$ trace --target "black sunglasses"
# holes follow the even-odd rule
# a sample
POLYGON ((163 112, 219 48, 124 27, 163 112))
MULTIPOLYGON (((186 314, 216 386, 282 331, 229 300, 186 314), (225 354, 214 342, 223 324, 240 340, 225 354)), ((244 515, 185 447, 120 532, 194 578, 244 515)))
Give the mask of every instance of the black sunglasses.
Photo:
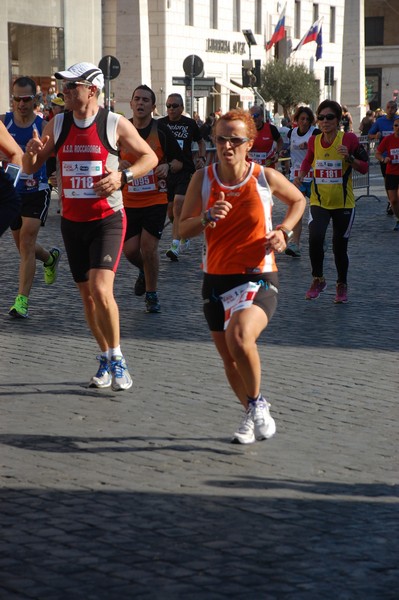
POLYGON ((63 89, 69 90, 73 90, 77 88, 80 84, 81 85, 88 87, 91 87, 91 84, 89 82, 79 81, 77 82, 67 82, 63 84, 63 89))
POLYGON ((22 101, 25 103, 26 103, 34 99, 36 95, 32 95, 18 96, 13 95, 12 97, 13 101, 17 102, 18 104, 21 100, 22 101))
POLYGON ((171 108, 175 109, 183 105, 175 103, 169 103, 171 104, 166 104, 166 106, 169 110, 171 108))
POLYGON ((331 113, 324 115, 318 115, 317 119, 320 121, 326 120, 331 121, 337 118, 335 114, 331 113))

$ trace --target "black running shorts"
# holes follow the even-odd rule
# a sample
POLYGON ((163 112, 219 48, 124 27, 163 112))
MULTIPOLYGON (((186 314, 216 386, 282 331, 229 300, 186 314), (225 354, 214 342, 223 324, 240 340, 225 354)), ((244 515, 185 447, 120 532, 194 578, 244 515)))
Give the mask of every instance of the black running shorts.
POLYGON ((79 283, 88 281, 88 273, 90 269, 106 269, 116 272, 119 262, 122 250, 126 226, 126 217, 123 209, 103 219, 85 222, 75 222, 61 217, 61 231, 72 275, 75 282, 79 283))
POLYGON ((50 203, 51 193, 50 189, 46 189, 35 192, 20 194, 22 205, 20 215, 11 223, 10 228, 15 231, 21 229, 22 225, 22 217, 26 217, 38 219, 41 221, 41 226, 44 226, 47 219, 50 203))
POLYGON ((143 229, 159 240, 161 238, 165 222, 167 210, 167 204, 159 204, 140 208, 125 208, 127 220, 127 225, 125 237, 125 241, 140 234, 143 229))
POLYGON ((278 285, 278 274, 275 272, 256 275, 214 275, 204 274, 202 290, 202 295, 204 302, 203 309, 210 331, 224 331, 224 307, 220 299, 220 295, 234 288, 250 281, 255 282, 263 282, 254 299, 253 304, 259 306, 266 314, 270 321, 277 307, 278 285))

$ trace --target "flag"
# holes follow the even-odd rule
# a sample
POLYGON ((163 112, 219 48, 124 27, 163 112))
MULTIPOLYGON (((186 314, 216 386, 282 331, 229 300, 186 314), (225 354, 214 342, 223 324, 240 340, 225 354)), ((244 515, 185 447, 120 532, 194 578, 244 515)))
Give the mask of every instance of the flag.
POLYGON ((266 43, 265 47, 266 51, 270 50, 273 45, 285 38, 285 19, 286 3, 283 9, 279 16, 279 19, 271 39, 266 43))
POLYGON ((323 52, 322 43, 322 27, 320 26, 316 41, 317 45, 316 54, 316 61, 317 61, 322 58, 322 50, 323 52))
POLYGON ((305 44, 313 41, 317 41, 318 36, 320 28, 321 28, 321 23, 322 19, 318 19, 310 28, 300 41, 298 45, 294 48, 293 52, 297 51, 298 50, 305 44))

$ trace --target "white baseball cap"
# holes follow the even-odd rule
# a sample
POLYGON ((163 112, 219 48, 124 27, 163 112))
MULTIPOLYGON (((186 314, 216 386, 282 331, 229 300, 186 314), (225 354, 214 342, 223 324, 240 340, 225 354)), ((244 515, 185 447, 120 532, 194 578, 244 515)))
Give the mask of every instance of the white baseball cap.
POLYGON ((81 62, 73 65, 66 70, 55 73, 55 77, 58 79, 64 79, 70 81, 87 81, 101 90, 104 86, 104 76, 102 71, 94 64, 86 62, 81 62))

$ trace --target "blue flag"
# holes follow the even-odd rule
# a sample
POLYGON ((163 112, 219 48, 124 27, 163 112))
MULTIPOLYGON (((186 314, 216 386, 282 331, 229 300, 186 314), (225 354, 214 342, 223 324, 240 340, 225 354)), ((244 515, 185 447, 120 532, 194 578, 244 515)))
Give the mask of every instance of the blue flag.
POLYGON ((317 37, 316 41, 317 45, 316 54, 316 61, 317 61, 322 58, 322 50, 323 52, 322 43, 322 27, 320 27, 317 37))

